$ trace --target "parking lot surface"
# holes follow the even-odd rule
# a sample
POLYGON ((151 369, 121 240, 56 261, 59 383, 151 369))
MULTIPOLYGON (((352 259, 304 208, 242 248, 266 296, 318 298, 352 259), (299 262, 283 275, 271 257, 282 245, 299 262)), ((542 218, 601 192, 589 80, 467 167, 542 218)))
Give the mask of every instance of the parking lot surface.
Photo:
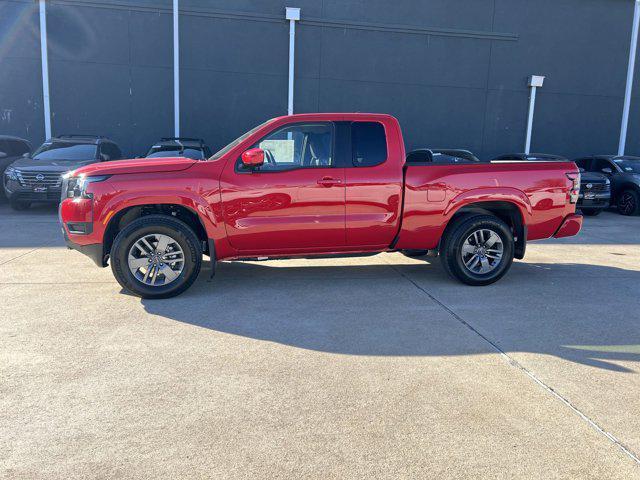
POLYGON ((42 207, 17 213, 0 203, 0 473, 6 478, 499 478, 640 479, 640 220, 607 212, 587 220, 579 237, 530 244, 525 261, 516 261, 510 273, 496 285, 475 289, 447 278, 438 260, 410 259, 395 253, 363 258, 220 263, 214 281, 208 281, 208 263, 195 286, 177 299, 144 301, 123 292, 108 269, 99 269, 88 259, 64 247, 54 209, 42 207))

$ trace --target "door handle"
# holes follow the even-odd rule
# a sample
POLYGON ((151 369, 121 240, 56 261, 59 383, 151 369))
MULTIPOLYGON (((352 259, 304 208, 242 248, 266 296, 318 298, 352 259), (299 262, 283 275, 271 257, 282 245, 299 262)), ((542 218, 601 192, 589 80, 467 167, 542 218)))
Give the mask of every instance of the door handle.
POLYGON ((326 187, 330 187, 334 185, 342 183, 340 179, 336 179, 332 177, 324 177, 316 183, 318 183, 318 184, 326 187))

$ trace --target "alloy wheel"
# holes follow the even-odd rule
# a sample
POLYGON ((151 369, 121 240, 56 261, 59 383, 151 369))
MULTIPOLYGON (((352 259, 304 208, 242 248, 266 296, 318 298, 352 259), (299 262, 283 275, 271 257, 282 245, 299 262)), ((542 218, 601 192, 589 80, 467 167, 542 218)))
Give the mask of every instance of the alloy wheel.
POLYGON ((145 285, 154 286, 163 286, 174 282, 180 275, 184 267, 184 252, 176 240, 165 234, 154 233, 145 235, 134 242, 128 253, 128 267, 133 276, 145 285))
POLYGON ((621 213, 627 215, 631 214, 636 208, 634 196, 629 192, 624 192, 621 196, 618 202, 618 207, 621 213))
POLYGON ((484 228, 472 232, 463 243, 461 253, 463 263, 466 269, 475 274, 483 275, 491 272, 497 268, 502 259, 504 251, 504 246, 501 237, 494 231, 490 229, 484 228))

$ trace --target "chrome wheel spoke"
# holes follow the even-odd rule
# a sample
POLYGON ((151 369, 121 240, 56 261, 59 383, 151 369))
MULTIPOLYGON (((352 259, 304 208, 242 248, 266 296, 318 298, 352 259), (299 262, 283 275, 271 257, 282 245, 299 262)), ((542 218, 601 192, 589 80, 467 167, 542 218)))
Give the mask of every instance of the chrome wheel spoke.
POLYGON ((165 234, 154 233, 145 235, 134 242, 129 251, 127 260, 130 272, 137 280, 146 285, 157 287, 169 284, 177 279, 183 271, 185 262, 184 252, 176 240, 165 234))
POLYGON ((170 266, 166 265, 162 267, 161 268, 161 273, 164 275, 165 279, 165 283, 169 283, 176 279, 178 277, 179 273, 179 272, 173 270, 170 266))
POLYGON ((472 232, 463 243, 460 254, 464 265, 471 273, 483 275, 491 272, 497 268, 501 263, 504 251, 504 247, 502 239, 498 233, 488 228, 481 228, 472 232))

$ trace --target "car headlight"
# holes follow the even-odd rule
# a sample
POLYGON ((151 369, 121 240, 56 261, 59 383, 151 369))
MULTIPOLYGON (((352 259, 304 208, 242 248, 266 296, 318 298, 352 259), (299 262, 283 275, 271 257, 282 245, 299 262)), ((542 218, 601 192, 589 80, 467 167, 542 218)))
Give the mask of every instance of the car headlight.
POLYGON ((63 190, 65 198, 93 198, 93 194, 86 191, 89 184, 105 181, 109 176, 106 175, 102 176, 72 176, 69 174, 63 175, 63 190))
POLYGON ((11 167, 7 167, 7 169, 5 171, 5 176, 7 176, 9 180, 16 181, 18 180, 17 170, 15 168, 11 167))
POLYGON ((605 181, 605 185, 609 185, 611 183, 609 179, 606 179, 605 181))

